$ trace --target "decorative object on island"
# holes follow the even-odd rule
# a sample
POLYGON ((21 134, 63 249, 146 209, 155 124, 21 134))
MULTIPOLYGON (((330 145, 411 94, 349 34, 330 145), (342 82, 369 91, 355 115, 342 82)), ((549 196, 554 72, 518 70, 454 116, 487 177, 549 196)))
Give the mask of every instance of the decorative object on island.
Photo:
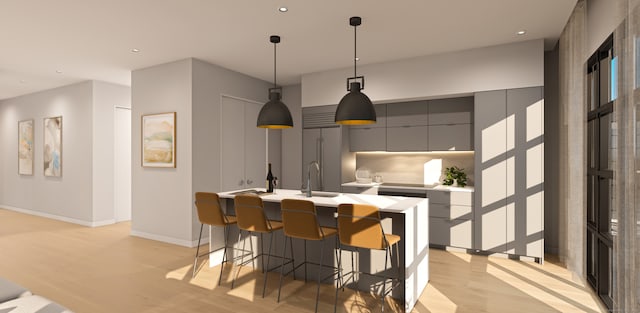
POLYGON ((44 146, 43 150, 44 154, 43 156, 44 166, 44 176, 56 177, 60 177, 62 173, 61 171, 62 157, 62 116, 56 117, 44 118, 44 146))
POLYGON ((275 179, 272 173, 271 167, 271 163, 268 163, 268 170, 266 180, 266 192, 271 193, 273 192, 274 188, 274 179, 275 179))
POLYGON ((463 169, 459 168, 455 166, 445 168, 445 177, 443 181, 443 185, 451 186, 451 185, 455 186, 464 187, 467 185, 467 176, 463 169))
POLYGON ((376 113, 373 104, 367 95, 361 92, 364 87, 364 76, 357 76, 357 39, 356 32, 357 26, 361 25, 361 17, 354 16, 349 19, 349 24, 354 27, 354 76, 347 79, 347 90, 350 92, 344 96, 340 101, 335 116, 335 122, 338 124, 349 125, 376 124, 376 113), (362 87, 360 82, 362 82, 362 87))
POLYGON ((159 167, 176 168, 176 112, 168 112, 170 113, 151 114, 142 116, 142 167, 159 167))
POLYGON ((274 87, 269 89, 269 100, 260 110, 257 120, 257 127, 264 128, 274 129, 293 128, 293 122, 291 114, 288 108, 281 100, 282 88, 278 87, 276 83, 276 46, 281 40, 280 36, 272 35, 270 38, 270 42, 274 44, 274 87))
POLYGON ((19 121, 18 124, 18 170, 19 175, 33 175, 34 144, 34 119, 19 121))

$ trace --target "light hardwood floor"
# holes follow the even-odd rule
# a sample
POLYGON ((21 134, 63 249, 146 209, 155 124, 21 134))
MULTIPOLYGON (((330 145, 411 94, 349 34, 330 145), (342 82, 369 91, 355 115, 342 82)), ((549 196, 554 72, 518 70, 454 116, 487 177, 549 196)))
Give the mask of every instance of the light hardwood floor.
MULTIPOLYGON (((234 289, 230 289, 229 270, 224 271, 222 287, 217 286, 219 267, 209 268, 204 257, 195 279, 190 278, 195 250, 130 236, 130 224, 126 222, 94 229, 0 209, 0 276, 16 282, 79 313, 122 312, 314 312, 315 284, 285 279, 282 302, 276 303, 278 279, 277 273, 269 273, 266 298, 261 298, 262 275, 252 271, 250 266, 243 268, 234 289)), ((413 312, 604 312, 588 288, 571 279, 571 274, 556 263, 548 261, 543 265, 534 263, 436 250, 430 250, 430 282, 413 312)), ((348 290, 340 293, 339 312, 380 312, 380 302, 369 295, 348 290)), ((333 312, 334 289, 328 284, 321 289, 320 312, 333 312)), ((396 311, 398 306, 392 303, 390 311, 396 311)))

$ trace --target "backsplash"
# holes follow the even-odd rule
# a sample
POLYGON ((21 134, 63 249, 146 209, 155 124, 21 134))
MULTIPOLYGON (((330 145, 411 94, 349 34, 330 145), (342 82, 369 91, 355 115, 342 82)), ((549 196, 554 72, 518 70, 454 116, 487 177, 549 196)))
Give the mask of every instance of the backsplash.
POLYGON ((363 153, 361 152, 356 154, 356 169, 368 168, 372 176, 381 174, 383 182, 426 184, 436 183, 441 184, 443 179, 443 174, 446 167, 455 166, 462 168, 467 175, 468 179, 467 183, 470 187, 474 185, 474 152, 436 152, 414 153, 397 153, 387 152, 363 153))

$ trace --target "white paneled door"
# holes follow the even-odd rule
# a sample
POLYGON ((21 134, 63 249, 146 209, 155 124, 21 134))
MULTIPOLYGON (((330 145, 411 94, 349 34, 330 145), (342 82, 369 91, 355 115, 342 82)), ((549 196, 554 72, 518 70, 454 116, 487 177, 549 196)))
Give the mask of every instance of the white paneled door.
POLYGON ((256 128, 256 123, 261 104, 231 97, 222 96, 221 115, 221 187, 223 191, 227 191, 248 188, 264 187, 266 174, 266 129, 256 128))
POLYGON ((127 108, 115 108, 115 147, 114 151, 115 161, 115 171, 114 175, 115 189, 114 203, 115 209, 114 215, 116 222, 131 220, 131 129, 131 109, 127 108))

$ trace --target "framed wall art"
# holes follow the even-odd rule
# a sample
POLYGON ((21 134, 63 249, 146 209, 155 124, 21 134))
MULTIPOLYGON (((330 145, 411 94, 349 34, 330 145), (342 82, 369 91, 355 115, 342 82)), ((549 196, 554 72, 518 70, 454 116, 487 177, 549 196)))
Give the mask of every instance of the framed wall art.
POLYGON ((44 118, 44 143, 43 152, 44 172, 44 176, 55 177, 60 177, 62 174, 62 116, 56 117, 44 118))
POLYGON ((157 167, 176 168, 176 112, 169 113, 151 114, 142 116, 142 167, 157 167))
POLYGON ((19 121, 18 124, 18 171, 19 175, 33 175, 34 146, 34 119, 19 121))

